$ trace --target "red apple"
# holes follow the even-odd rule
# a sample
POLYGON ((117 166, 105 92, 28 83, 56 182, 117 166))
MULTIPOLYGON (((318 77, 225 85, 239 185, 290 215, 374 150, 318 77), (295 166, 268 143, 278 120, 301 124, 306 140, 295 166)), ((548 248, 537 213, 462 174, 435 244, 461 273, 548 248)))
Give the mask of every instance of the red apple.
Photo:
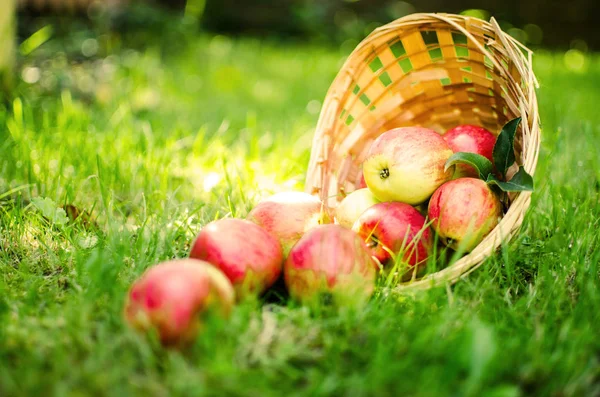
POLYGON ((229 281, 222 272, 203 261, 188 259, 180 259, 158 264, 148 269, 131 287, 127 297, 124 312, 125 320, 132 326, 141 331, 147 331, 152 328, 156 329, 161 342, 165 345, 182 345, 192 341, 195 337, 201 325, 201 316, 209 311, 213 311, 228 316, 234 303, 234 291, 229 281))
POLYGON ((341 201, 335 210, 335 220, 341 225, 348 228, 352 228, 353 224, 364 211, 379 202, 379 201, 367 187, 362 189, 359 189, 352 192, 341 201))
MULTIPOLYGON (((471 125, 460 125, 447 131, 443 136, 444 139, 454 152, 469 152, 479 154, 485 157, 493 163, 493 149, 497 138, 490 132, 482 127, 471 125)), ((479 177, 477 170, 468 164, 458 164, 454 176, 455 178, 464 177, 479 177)))
POLYGON ((357 234, 350 230, 339 225, 322 225, 313 229, 303 236, 291 250, 284 266, 284 276, 286 285, 292 297, 303 302, 315 302, 324 295, 333 297, 334 302, 338 304, 355 304, 359 305, 367 300, 374 290, 376 271, 375 263, 369 254, 365 244, 357 234))
POLYGON ((431 129, 416 127, 404 127, 390 130, 379 136, 373 143, 363 164, 363 171, 366 182, 369 188, 380 201, 398 201, 413 205, 420 204, 428 199, 438 186, 451 179, 454 169, 443 171, 447 159, 453 154, 452 150, 440 135, 431 129))
POLYGON ((261 294, 273 284, 281 274, 283 259, 282 249, 278 241, 265 230, 259 226, 247 220, 227 218, 211 222, 199 232, 194 242, 189 257, 207 261, 217 267, 229 278, 235 289, 238 297, 243 297, 247 294, 261 294))
POLYGON ((282 192, 269 197, 259 202, 248 214, 247 219, 259 225, 278 239, 281 244, 283 250, 284 256, 287 256, 292 246, 309 230, 321 224, 331 223, 331 218, 322 201, 317 197, 304 192, 282 192))
POLYGON ((432 221, 432 226, 444 243, 454 249, 462 251, 469 252, 478 245, 489 232, 497 225, 502 214, 502 206, 500 200, 484 181, 476 178, 460 178, 446 183, 439 188, 433 195, 429 203, 428 216, 432 221))
POLYGON ((376 204, 365 211, 354 224, 353 228, 367 244, 371 253, 381 264, 385 264, 392 259, 391 253, 402 254, 402 262, 411 267, 425 263, 429 255, 432 244, 432 236, 424 216, 411 206, 407 204, 398 202, 385 202, 376 204))

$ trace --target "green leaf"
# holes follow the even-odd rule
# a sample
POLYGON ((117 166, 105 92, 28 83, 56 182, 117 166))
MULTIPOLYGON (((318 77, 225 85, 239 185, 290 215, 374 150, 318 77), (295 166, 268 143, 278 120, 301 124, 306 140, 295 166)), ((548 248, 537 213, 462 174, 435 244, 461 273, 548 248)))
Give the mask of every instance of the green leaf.
POLYGON ((486 181, 489 184, 498 186, 502 190, 506 192, 531 191, 534 189, 534 184, 532 176, 527 173, 521 165, 518 171, 509 182, 504 182, 499 180, 492 174, 489 175, 486 181))
POLYGON ((475 153, 465 152, 457 152, 452 155, 446 162, 444 171, 446 171, 453 165, 461 163, 467 164, 473 166, 478 172, 481 179, 486 180, 487 176, 491 173, 493 167, 491 162, 485 157, 481 155, 475 153))
POLYGON ((501 174, 504 178, 506 176, 506 172, 510 166, 514 163, 515 159, 514 150, 514 137, 518 126, 521 121, 521 116, 506 123, 503 127, 498 137, 493 149, 493 158, 495 167, 501 174))
POLYGON ((65 212, 63 208, 58 207, 56 203, 50 198, 32 198, 32 204, 41 212, 43 216, 50 220, 54 224, 59 225, 63 225, 67 223, 68 219, 65 212))

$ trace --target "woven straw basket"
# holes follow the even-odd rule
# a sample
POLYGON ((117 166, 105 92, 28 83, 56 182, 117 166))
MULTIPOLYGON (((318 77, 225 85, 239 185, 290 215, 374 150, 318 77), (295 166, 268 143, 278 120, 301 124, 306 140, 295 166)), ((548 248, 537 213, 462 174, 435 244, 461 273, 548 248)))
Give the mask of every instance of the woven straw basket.
MULTIPOLYGON (((516 162, 530 174, 534 174, 539 151, 540 129, 536 94, 537 82, 532 69, 532 52, 502 30, 493 18, 488 22, 474 18, 448 14, 412 14, 376 29, 352 52, 335 79, 326 96, 315 133, 306 181, 306 191, 321 197, 330 209, 358 185, 362 171, 360 167, 373 140, 387 130, 402 126, 421 126, 431 128, 441 133, 460 124, 477 124, 496 134, 507 121, 519 116, 523 119, 515 137, 516 162)), ((397 285, 397 290, 418 289, 453 283, 475 269, 503 243, 508 241, 517 233, 530 202, 530 192, 522 192, 510 196, 509 208, 497 227, 471 252, 446 268, 417 280, 397 285)))

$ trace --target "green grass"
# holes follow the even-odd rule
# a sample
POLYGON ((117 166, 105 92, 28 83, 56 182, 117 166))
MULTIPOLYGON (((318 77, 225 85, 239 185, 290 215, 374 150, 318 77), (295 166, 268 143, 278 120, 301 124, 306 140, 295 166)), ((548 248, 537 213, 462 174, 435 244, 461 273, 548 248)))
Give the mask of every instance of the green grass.
POLYGON ((543 138, 532 204, 518 238, 477 271, 450 289, 436 289, 411 296, 377 296, 364 310, 312 311, 289 302, 265 304, 250 301, 237 307, 230 321, 212 320, 196 343, 184 352, 162 350, 154 339, 135 334, 123 323, 121 314, 125 293, 134 279, 155 262, 186 255, 195 233, 210 220, 227 216, 244 216, 261 196, 278 190, 301 189, 320 104, 344 54, 330 48, 193 35, 174 52, 168 39, 134 50, 118 46, 110 57, 73 62, 74 50, 61 50, 63 42, 51 41, 20 60, 20 69, 37 66, 41 76, 36 84, 19 83, 18 97, 0 110, 0 152, 0 378, 0 395, 154 395, 267 396, 271 395, 570 396, 600 394, 599 269, 600 160, 596 146, 600 139, 600 56, 588 55, 585 73, 566 70, 562 54, 542 53, 536 59, 543 138), (66 222, 54 208, 68 203, 92 214, 93 222, 66 222), (30 200, 47 197, 56 204, 41 211, 30 200))

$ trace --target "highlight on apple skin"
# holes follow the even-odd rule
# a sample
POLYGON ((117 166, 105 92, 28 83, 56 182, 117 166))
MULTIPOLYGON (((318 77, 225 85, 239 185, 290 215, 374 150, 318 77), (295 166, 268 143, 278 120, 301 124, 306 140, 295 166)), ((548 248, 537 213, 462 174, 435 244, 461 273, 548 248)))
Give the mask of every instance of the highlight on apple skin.
POLYGON ((288 254, 293 245, 309 230, 321 224, 328 224, 332 222, 332 218, 325 207, 322 201, 317 197, 304 192, 291 191, 278 193, 260 201, 249 213, 247 217, 248 220, 255 223, 263 228, 279 240, 283 250, 284 258, 288 254))
POLYGON ((234 290, 229 281, 222 272, 206 262, 192 259, 181 259, 161 263, 151 267, 144 272, 140 278, 133 283, 127 296, 124 311, 124 318, 129 325, 140 331, 146 332, 151 329, 155 329, 162 344, 168 346, 180 346, 190 343, 196 337, 201 326, 202 317, 214 313, 226 317, 230 314, 235 300, 234 290))
POLYGON ((335 210, 335 219, 340 225, 351 229, 354 223, 365 210, 380 202, 367 187, 362 189, 359 189, 352 192, 341 201, 335 210))
POLYGON ((385 202, 376 204, 365 211, 354 224, 353 229, 369 247, 370 253, 384 266, 391 261, 393 255, 402 254, 401 261, 410 268, 425 264, 430 254, 433 242, 431 232, 426 222, 426 218, 410 205, 398 202, 385 202))
POLYGON ((374 141, 363 164, 363 172, 368 187, 380 201, 398 201, 413 205, 419 204, 427 200, 436 189, 445 182, 451 179, 454 172, 454 167, 444 171, 445 163, 453 152, 441 135, 430 129, 419 127, 402 127, 385 132, 374 141))
MULTIPOLYGON (((485 157, 493 163, 493 149, 496 142, 496 137, 489 131, 481 127, 473 125, 460 125, 447 131, 442 137, 448 144, 454 153, 459 152, 467 152, 479 154, 485 157)), ((465 177, 472 177, 477 178, 479 175, 477 170, 473 167, 467 164, 458 164, 455 169, 454 178, 465 177)))
POLYGON ((199 232, 191 248, 190 258, 205 260, 220 269, 231 282, 235 289, 238 298, 261 294, 274 284, 282 272, 283 256, 281 246, 277 240, 265 230, 254 223, 243 219, 227 218, 209 223, 199 232))
POLYGON ((365 303, 374 291, 376 272, 376 266, 361 238, 351 230, 338 225, 331 224, 316 227, 303 236, 292 249, 284 265, 284 275, 285 283, 292 297, 299 301, 310 304, 318 304, 323 297, 331 297, 334 304, 357 306, 365 303))
POLYGON ((432 227, 444 243, 453 249, 465 252, 469 252, 479 244, 497 225, 502 214, 502 206, 500 200, 483 180, 475 178, 459 178, 446 183, 439 188, 433 195, 429 203, 428 216, 432 223, 432 227))

